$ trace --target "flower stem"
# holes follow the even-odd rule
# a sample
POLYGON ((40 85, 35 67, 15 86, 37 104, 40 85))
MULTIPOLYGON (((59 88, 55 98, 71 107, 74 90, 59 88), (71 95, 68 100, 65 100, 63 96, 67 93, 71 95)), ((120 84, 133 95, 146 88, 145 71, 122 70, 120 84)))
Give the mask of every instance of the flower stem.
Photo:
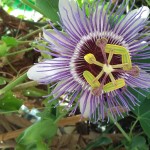
POLYGON ((6 58, 8 64, 12 70, 16 73, 17 73, 17 71, 10 62, 8 58, 6 58))
POLYGON ((61 119, 65 116, 67 112, 65 113, 60 114, 56 120, 54 121, 55 125, 56 123, 57 125, 60 120, 61 119))
POLYGON ((17 91, 26 89, 32 87, 33 87, 38 85, 38 82, 34 81, 28 81, 30 82, 23 83, 18 85, 13 88, 13 91, 17 91))
POLYGON ((138 117, 132 126, 130 130, 129 136, 131 137, 132 136, 132 132, 134 128, 138 121, 138 117))
POLYGON ((107 113, 111 121, 113 121, 117 127, 123 135, 127 140, 129 142, 131 142, 131 139, 123 129, 120 125, 112 116, 109 111, 107 113))
POLYGON ((27 73, 24 73, 24 74, 18 77, 18 78, 7 85, 2 89, 0 91, 0 95, 1 95, 10 90, 20 83, 24 81, 27 77, 27 73))
POLYGON ((28 51, 34 49, 31 47, 29 48, 18 51, 10 53, 9 52, 6 56, 16 55, 17 54, 28 51))
POLYGON ((50 26, 49 24, 43 27, 43 28, 40 28, 26 35, 27 36, 22 37, 19 39, 20 41, 25 40, 34 35, 38 33, 43 30, 44 27, 45 29, 46 28, 50 26))

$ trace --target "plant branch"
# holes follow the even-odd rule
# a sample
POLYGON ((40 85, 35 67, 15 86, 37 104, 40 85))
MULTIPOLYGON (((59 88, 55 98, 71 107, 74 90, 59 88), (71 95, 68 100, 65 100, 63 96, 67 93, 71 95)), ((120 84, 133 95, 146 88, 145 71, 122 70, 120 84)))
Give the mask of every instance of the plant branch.
POLYGON ((29 51, 33 49, 32 47, 18 51, 6 54, 6 56, 9 56, 18 54, 24 52, 29 51))
POLYGON ((138 121, 138 117, 132 126, 130 130, 129 136, 131 137, 132 136, 132 132, 134 128, 138 121))
POLYGON ((0 95, 1 95, 8 91, 12 89, 17 85, 22 82, 27 78, 27 73, 24 73, 24 74, 20 76, 16 79, 14 80, 3 88, 3 89, 0 90, 0 95))
POLYGON ((112 116, 108 110, 108 114, 107 112, 109 119, 110 117, 110 120, 114 122, 114 123, 123 135, 127 140, 129 142, 131 142, 131 139, 128 135, 123 129, 120 125, 112 116))

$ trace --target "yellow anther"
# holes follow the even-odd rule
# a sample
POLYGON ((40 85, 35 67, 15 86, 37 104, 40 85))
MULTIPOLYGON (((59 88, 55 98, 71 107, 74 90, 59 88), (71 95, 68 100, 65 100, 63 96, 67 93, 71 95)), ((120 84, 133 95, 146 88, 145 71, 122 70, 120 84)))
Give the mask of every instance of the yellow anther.
POLYGON ((85 54, 84 59, 85 61, 90 64, 94 64, 94 63, 96 60, 95 56, 92 54, 90 53, 86 55, 85 54))
POLYGON ((92 87, 92 89, 100 87, 100 82, 98 80, 95 80, 95 76, 92 73, 86 70, 86 71, 83 72, 83 76, 87 82, 89 83, 90 86, 92 87), (95 80, 95 81, 94 80, 95 80), (94 81, 94 82, 93 82, 94 81))
POLYGON ((123 66, 123 70, 126 70, 127 71, 132 69, 132 64, 131 60, 130 55, 129 53, 122 55, 122 64, 123 64, 127 63, 128 65, 123 66))
POLYGON ((106 53, 110 53, 112 50, 113 48, 113 53, 116 54, 121 54, 122 55, 128 53, 128 51, 125 47, 117 45, 111 44, 106 44, 105 51, 106 53))
POLYGON ((110 65, 108 65, 104 64, 103 67, 104 72, 107 74, 111 73, 113 70, 112 66, 110 65))
POLYGON ((129 66, 128 65, 128 63, 125 63, 123 64, 111 65, 113 69, 121 68, 129 66))
POLYGON ((109 76, 113 84, 116 85, 116 81, 112 73, 110 73, 109 76))
POLYGON ((122 64, 114 65, 111 66, 114 68, 123 68, 123 70, 127 71, 132 69, 132 64, 129 52, 125 47, 112 44, 106 44, 105 51, 107 53, 109 53, 108 62, 110 63, 112 55, 112 51, 113 49, 113 54, 120 54, 122 58, 122 64))
POLYGON ((90 53, 86 55, 85 54, 84 59, 87 63, 92 64, 99 65, 97 66, 103 67, 103 64, 97 61, 96 60, 95 56, 92 54, 90 53))
POLYGON ((116 83, 114 86, 113 82, 110 82, 105 85, 104 86, 103 88, 104 92, 108 93, 109 92, 116 90, 125 86, 125 80, 121 78, 122 79, 118 79, 117 78, 116 83))

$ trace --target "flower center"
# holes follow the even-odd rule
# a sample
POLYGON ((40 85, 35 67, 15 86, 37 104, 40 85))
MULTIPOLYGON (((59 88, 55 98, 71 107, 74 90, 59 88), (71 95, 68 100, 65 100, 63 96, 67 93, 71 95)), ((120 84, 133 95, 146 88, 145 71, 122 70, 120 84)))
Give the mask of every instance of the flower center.
POLYGON ((108 65, 104 64, 103 66, 103 70, 106 74, 110 74, 113 70, 112 66, 110 65, 108 65))
POLYGON ((125 81, 123 77, 123 73, 126 73, 136 77, 139 73, 139 68, 136 66, 132 66, 132 64, 129 52, 120 42, 119 46, 118 43, 117 39, 115 42, 112 40, 100 37, 93 37, 95 36, 91 37, 84 38, 85 40, 78 44, 75 50, 71 63, 72 74, 75 80, 81 84, 84 88, 88 88, 92 91, 93 95, 97 96, 101 95, 102 92, 107 93, 121 88, 125 86, 125 81))
POLYGON ((111 73, 117 68, 128 71, 132 69, 132 65, 129 53, 128 52, 124 47, 111 44, 107 45, 107 39, 103 38, 102 39, 98 39, 96 42, 96 45, 101 49, 104 60, 104 64, 96 60, 95 56, 94 55, 90 53, 85 55, 84 58, 85 61, 90 64, 94 64, 102 68, 101 72, 95 77, 92 73, 87 70, 83 72, 83 76, 87 82, 88 82, 92 89, 92 93, 95 95, 99 96, 102 92, 103 91, 107 93, 108 92, 113 91, 117 89, 121 88, 125 86, 125 81, 123 78, 117 79, 115 79, 114 75, 111 73), (122 56, 122 64, 111 65, 110 63, 114 54, 118 54, 122 56), (107 76, 109 76, 111 82, 105 84, 107 76), (103 74, 105 74, 103 79, 101 83, 99 81, 103 74), (106 53, 109 53, 108 58, 107 57, 106 53))

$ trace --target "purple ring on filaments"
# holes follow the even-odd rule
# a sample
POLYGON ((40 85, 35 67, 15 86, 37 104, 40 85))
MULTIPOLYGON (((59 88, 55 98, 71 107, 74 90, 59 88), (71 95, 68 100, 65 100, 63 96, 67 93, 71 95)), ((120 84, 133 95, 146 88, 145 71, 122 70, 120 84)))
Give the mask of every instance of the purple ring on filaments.
POLYGON ((44 40, 48 43, 49 54, 55 57, 49 60, 45 60, 36 64, 30 68, 27 74, 29 78, 44 84, 50 84, 55 83, 56 85, 51 94, 54 96, 54 100, 63 95, 65 97, 58 105, 64 102, 67 96, 68 103, 67 110, 71 107, 70 114, 74 114, 77 108, 80 107, 81 116, 96 121, 104 121, 104 119, 109 118, 107 113, 111 113, 113 118, 115 119, 119 116, 123 117, 122 113, 127 112, 134 108, 134 106, 139 105, 140 101, 134 93, 145 96, 139 89, 143 91, 149 91, 150 85, 150 64, 144 62, 142 61, 150 57, 149 35, 145 34, 147 31, 145 29, 150 11, 148 7, 143 6, 138 9, 131 10, 126 13, 126 5, 130 2, 125 0, 124 0, 121 5, 116 4, 112 6, 112 1, 106 8, 105 1, 100 0, 93 2, 92 6, 89 6, 86 2, 81 8, 75 0, 59 0, 59 15, 63 31, 60 31, 53 26, 53 29, 43 31, 44 40), (109 11, 111 7, 113 11, 109 11))

